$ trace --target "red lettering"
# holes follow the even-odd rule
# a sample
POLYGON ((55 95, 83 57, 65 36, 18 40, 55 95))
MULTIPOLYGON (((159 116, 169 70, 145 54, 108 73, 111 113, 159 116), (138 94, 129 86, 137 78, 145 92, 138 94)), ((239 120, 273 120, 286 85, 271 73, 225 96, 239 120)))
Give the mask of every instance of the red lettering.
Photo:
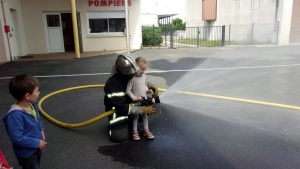
POLYGON ((91 0, 89 0, 88 3, 88 4, 90 7, 93 3, 93 1, 91 0))
POLYGON ((101 0, 100 5, 101 6, 107 6, 107 1, 105 0, 101 0))
POLYGON ((121 1, 117 1, 117 6, 121 6, 121 1))
POLYGON ((94 1, 94 5, 96 6, 99 6, 99 1, 94 1))
MULTIPOLYGON (((90 7, 94 5, 95 6, 125 6, 125 0, 88 0, 88 6, 90 7)), ((132 5, 132 0, 127 0, 127 5, 130 6, 132 5)))
MULTIPOLYGON (((131 0, 126 1, 128 2, 127 5, 130 6, 131 6, 131 0)), ((125 6, 125 1, 122 1, 122 6, 125 6)))

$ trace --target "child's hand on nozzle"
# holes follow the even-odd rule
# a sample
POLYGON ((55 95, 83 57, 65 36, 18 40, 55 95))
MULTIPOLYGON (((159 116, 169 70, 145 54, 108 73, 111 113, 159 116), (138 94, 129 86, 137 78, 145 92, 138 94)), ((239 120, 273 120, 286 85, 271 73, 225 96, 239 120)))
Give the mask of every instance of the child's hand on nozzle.
POLYGON ((142 97, 141 96, 137 96, 137 97, 136 101, 141 100, 142 100, 142 97))
POLYGON ((152 88, 151 90, 150 88, 149 91, 148 89, 146 93, 148 94, 152 94, 153 92, 152 88))

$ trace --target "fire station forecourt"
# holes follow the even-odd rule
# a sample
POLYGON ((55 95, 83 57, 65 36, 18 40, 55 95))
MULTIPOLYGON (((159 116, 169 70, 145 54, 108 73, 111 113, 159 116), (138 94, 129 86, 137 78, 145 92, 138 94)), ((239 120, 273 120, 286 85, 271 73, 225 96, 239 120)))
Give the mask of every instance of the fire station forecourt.
MULTIPOLYGON (((148 79, 162 89, 168 89, 164 92, 160 92, 160 104, 156 106, 157 113, 148 117, 150 130, 155 135, 155 140, 149 140, 142 136, 140 141, 129 141, 119 144, 110 141, 108 135, 108 118, 104 119, 83 127, 70 129, 57 126, 43 117, 47 145, 43 152, 41 161, 43 169, 64 168, 164 168, 237 168, 241 169, 254 168, 298 168, 300 151, 300 114, 299 110, 300 104, 300 80, 299 76, 300 68, 300 45, 291 45, 287 46, 244 46, 207 48, 165 49, 139 50, 131 53, 132 57, 144 56, 150 64, 146 74, 148 79)), ((1 91, 0 104, 1 116, 5 114, 15 101, 8 91, 8 84, 12 76, 21 73, 28 73, 37 77, 40 81, 40 99, 52 92, 77 86, 104 84, 109 75, 117 54, 77 59, 71 59, 31 61, 27 60, 10 62, 0 65, 0 83, 1 91)), ((86 121, 104 113, 103 99, 104 95, 102 88, 88 88, 56 94, 43 102, 42 107, 50 116, 60 121, 68 123, 77 123, 86 121)), ((3 123, 0 122, 0 141, 1 149, 12 167, 19 168, 3 123)))

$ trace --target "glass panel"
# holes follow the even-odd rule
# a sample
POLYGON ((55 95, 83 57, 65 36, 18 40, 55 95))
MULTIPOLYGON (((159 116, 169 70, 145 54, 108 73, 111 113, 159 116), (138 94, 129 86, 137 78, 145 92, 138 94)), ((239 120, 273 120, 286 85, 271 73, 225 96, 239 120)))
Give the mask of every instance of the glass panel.
POLYGON ((108 23, 107 19, 89 19, 89 33, 104 33, 108 32, 108 23))
POLYGON ((60 20, 59 15, 55 14, 57 15, 46 15, 47 21, 47 26, 50 27, 60 27, 60 20))
POLYGON ((116 23, 116 19, 109 19, 109 32, 116 32, 117 24, 116 23))
POLYGON ((112 19, 109 19, 109 32, 123 32, 126 26, 125 25, 125 19, 123 18, 116 18, 112 19))

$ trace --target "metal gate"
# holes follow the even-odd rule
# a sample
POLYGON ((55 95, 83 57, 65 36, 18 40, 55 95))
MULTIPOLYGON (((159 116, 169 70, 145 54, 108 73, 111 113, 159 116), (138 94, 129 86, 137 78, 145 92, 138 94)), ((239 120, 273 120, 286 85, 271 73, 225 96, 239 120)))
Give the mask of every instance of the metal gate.
POLYGON ((188 27, 182 28, 170 27, 170 29, 163 29, 162 34, 163 38, 163 42, 162 45, 167 47, 174 48, 178 48, 199 47, 205 47, 220 46, 224 46, 225 36, 225 26, 203 26, 201 27, 188 27))
MULTIPOLYGON (((150 36, 151 41, 154 42, 161 41, 161 43, 152 43, 151 45, 147 45, 143 43, 143 47, 150 47, 148 46, 155 47, 179 48, 202 47, 224 46, 225 42, 225 26, 211 26, 193 27, 189 27, 179 28, 167 25, 160 25, 160 27, 149 27, 147 28, 151 35, 150 36), (160 32, 161 30, 161 36, 157 35, 159 29, 160 32), (150 28, 151 30, 150 32, 149 30, 150 28), (162 40, 158 40, 161 39, 162 37, 162 40)), ((143 36, 145 35, 146 36, 148 34, 143 34, 143 36)))
MULTIPOLYGON (((170 48, 180 48, 203 47, 209 47, 229 45, 266 45, 273 44, 273 45, 278 43, 279 22, 275 23, 260 23, 244 25, 230 25, 225 27, 225 25, 221 26, 211 26, 189 27, 175 27, 170 24, 161 25, 158 27, 150 27, 150 38, 152 42, 159 42, 157 43, 153 43, 149 46, 163 47, 170 48)), ((143 48, 145 45, 143 42, 143 48)), ((144 34, 143 37, 144 40, 144 34)))

